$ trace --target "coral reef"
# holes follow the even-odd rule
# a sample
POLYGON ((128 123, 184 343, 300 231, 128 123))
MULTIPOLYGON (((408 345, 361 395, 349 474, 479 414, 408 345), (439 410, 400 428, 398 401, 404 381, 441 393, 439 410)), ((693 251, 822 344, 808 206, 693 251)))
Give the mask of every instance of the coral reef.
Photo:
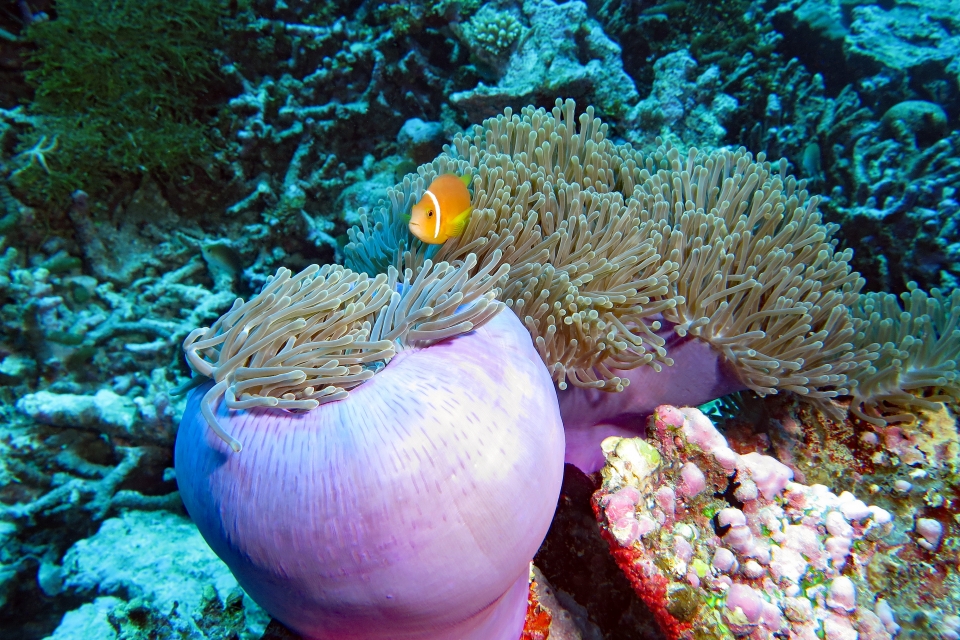
MULTIPOLYGON (((406 121, 416 117, 426 122, 445 121, 448 129, 456 125, 447 97, 474 79, 469 73, 450 74, 437 67, 437 60, 466 63, 467 51, 450 47, 451 41, 436 30, 456 18, 438 3, 369 3, 357 11, 354 2, 331 3, 312 0, 287 4, 252 3, 237 15, 222 72, 238 93, 226 103, 225 145, 218 157, 230 177, 226 215, 233 220, 254 218, 286 254, 313 253, 332 260, 343 243, 337 238, 356 220, 345 191, 375 177, 375 164, 391 151, 404 151, 392 143, 406 121), (254 49, 247 45, 251 38, 259 43, 254 49)), ((399 162, 380 169, 388 174, 387 184, 403 174, 399 162)), ((282 263, 292 264, 281 255, 263 266, 272 271, 282 263)))
POLYGON ((842 0, 793 0, 779 4, 774 10, 773 25, 790 38, 784 42, 814 44, 806 47, 792 46, 788 49, 815 70, 823 73, 831 81, 841 86, 854 80, 875 75, 884 76, 896 83, 921 93, 955 111, 960 92, 955 82, 950 81, 960 70, 960 22, 947 3, 925 0, 901 0, 889 3, 846 2, 842 0))
MULTIPOLYGON (((526 324, 559 389, 567 437, 568 459, 592 471, 600 462, 598 443, 617 428, 641 431, 644 416, 666 398, 698 404, 742 388, 769 395, 782 389, 802 394, 833 412, 826 400, 850 393, 859 383, 858 375, 873 376, 869 364, 881 346, 858 334, 851 315, 864 281, 847 265, 852 252, 836 250, 836 226, 823 224, 814 198, 788 173, 785 159, 775 167, 761 156, 756 161, 744 151, 703 154, 692 148, 685 159, 668 144, 647 155, 606 139, 606 128, 588 108, 574 128, 575 104, 558 102, 553 111, 526 109, 518 117, 509 112, 455 138, 453 146, 432 164, 420 167, 419 176, 388 191, 390 200, 362 217, 346 249, 348 264, 374 274, 394 263, 415 266, 424 260, 424 245, 407 238, 400 213, 421 197, 426 184, 441 172, 474 173, 473 217, 462 235, 445 243, 436 254, 439 259, 476 251, 481 265, 492 250, 512 267, 501 296, 526 324)), ((875 403, 875 391, 865 382, 856 403, 875 403)), ((953 350, 942 354, 944 368, 949 369, 953 350)), ((888 367, 899 368, 902 361, 891 359, 888 367)))
POLYGON ((634 80, 641 91, 646 91, 654 81, 655 70, 650 62, 685 49, 704 65, 717 65, 724 74, 732 71, 744 56, 768 57, 774 46, 771 36, 777 37, 767 19, 765 8, 759 3, 737 0, 675 2, 670 0, 649 2, 619 2, 612 0, 590 0, 589 5, 606 31, 624 47, 623 62, 626 71, 634 80))
MULTIPOLYGON (((607 462, 599 443, 615 435, 623 447, 661 456, 644 499, 617 484, 627 468, 589 476, 567 464, 554 521, 528 572, 534 537, 546 528, 548 492, 507 478, 488 521, 501 524, 532 504, 542 511, 510 569, 514 617, 526 606, 524 639, 650 640, 713 619, 708 635, 782 636, 960 638, 957 337, 960 267, 958 21, 951 3, 934 0, 637 1, 471 0, 246 0, 185 3, 17 0, 0 6, 0 634, 12 638, 296 638, 252 603, 184 516, 172 451, 191 376, 179 345, 197 328, 187 351, 224 389, 208 398, 223 434, 245 444, 236 454, 190 408, 185 428, 234 463, 258 452, 244 419, 266 415, 299 424, 376 390, 385 373, 430 354, 442 363, 438 390, 451 381, 446 345, 489 334, 494 321, 468 329, 456 295, 440 286, 429 305, 446 319, 404 315, 432 294, 410 295, 420 276, 443 272, 456 287, 486 268, 489 310, 515 314, 534 341, 528 358, 558 386, 568 457, 589 470, 607 462), (278 266, 297 272, 314 263, 346 279, 356 319, 346 338, 397 338, 358 354, 336 348, 320 357, 326 368, 307 366, 322 336, 296 330, 285 337, 311 344, 298 360, 273 343, 280 374, 229 357, 268 334, 226 335, 257 315, 229 314, 233 302, 275 285, 278 266), (430 249, 411 239, 401 216, 441 172, 467 173, 477 210, 463 239, 430 249), (689 407, 669 423, 646 420, 658 405, 697 406, 710 414, 729 449, 689 407), (398 295, 395 335, 375 325, 398 295), (466 334, 431 346, 418 331, 466 334), (552 109, 557 94, 594 107, 552 109), (616 539, 652 524, 654 528, 629 545, 616 539), (637 582, 636 560, 659 579, 637 582), (786 564, 799 538, 805 563, 786 564), (858 519, 858 499, 878 508, 858 519)), ((424 597, 469 591, 472 569, 460 561, 434 572, 445 581, 424 597)), ((501 454, 485 434, 470 462, 491 464, 501 454)), ((431 515, 454 517, 448 482, 431 515)), ((354 531, 377 486, 337 531, 354 531)), ((379 433, 355 444, 360 453, 383 450, 379 433)), ((302 475, 276 491, 299 493, 302 475)), ((434 451, 416 469, 444 463, 434 451)), ((459 395, 436 411, 455 413, 459 395)), ((420 412, 437 391, 418 394, 420 412)))
MULTIPOLYGON (((5 243, 0 274, 2 332, 0 378, 4 424, 2 439, 2 535, 0 594, 4 603, 0 624, 11 633, 40 638, 54 631, 65 612, 82 604, 77 597, 45 590, 46 577, 72 543, 93 534, 104 520, 126 511, 182 510, 172 471, 172 442, 185 402, 172 393, 186 378, 178 347, 191 328, 215 318, 234 297, 227 290, 216 290, 210 268, 184 233, 167 233, 179 218, 148 217, 151 206, 140 205, 143 218, 134 215, 114 238, 101 226, 89 225, 90 239, 104 241, 81 253, 71 241, 52 234, 40 243, 31 235, 40 231, 32 209, 17 205, 20 223, 5 243), (139 253, 163 229, 163 242, 139 253), (129 259, 121 273, 111 266, 116 258, 129 259), (105 246, 125 251, 111 253, 105 246)), ((127 211, 136 211, 136 197, 127 211)))
POLYGON ((4 604, 0 625, 31 635, 51 633, 65 611, 80 604, 70 597, 60 596, 60 557, 72 543, 94 533, 101 521, 124 510, 152 511, 181 509, 173 477, 163 471, 173 465, 169 447, 112 440, 93 431, 39 426, 12 411, 9 405, 4 410, 5 429, 2 444, 2 492, 0 552, 0 600, 4 604))
POLYGON ((700 73, 697 63, 685 49, 662 56, 653 64, 655 76, 650 95, 633 106, 623 119, 625 138, 639 148, 656 145, 658 138, 682 145, 684 140, 696 140, 699 147, 708 149, 720 147, 727 134, 723 124, 737 107, 736 99, 719 91, 720 73, 719 67, 712 65, 700 73))
POLYGON ((739 139, 774 156, 788 157, 802 176, 827 195, 823 208, 828 219, 841 224, 840 237, 855 252, 854 263, 872 290, 900 292, 913 280, 923 288, 954 288, 960 274, 955 257, 959 240, 953 220, 960 152, 950 118, 958 109, 956 82, 948 80, 957 59, 957 22, 939 3, 899 2, 886 6, 811 0, 781 3, 772 14, 773 23, 787 34, 783 53, 799 58, 777 66, 777 60, 748 60, 730 75, 727 90, 746 106, 739 139), (907 238, 913 251, 899 250, 907 238), (865 63, 865 54, 877 57, 865 63), (813 43, 796 48, 796 42, 813 43))
POLYGON ((530 32, 521 23, 517 16, 512 11, 496 9, 492 3, 484 4, 458 31, 458 36, 474 55, 490 65, 501 66, 518 40, 523 38, 530 32))
POLYGON ((662 638, 647 608, 635 594, 630 584, 609 553, 608 543, 603 539, 591 505, 592 494, 600 487, 596 476, 587 476, 573 464, 566 464, 559 502, 550 530, 535 558, 535 564, 549 579, 559 599, 570 611, 580 611, 577 619, 589 624, 581 625, 584 639, 619 638, 626 640, 645 640, 662 638))
POLYGON ((901 629, 898 638, 951 637, 953 616, 958 612, 955 589, 957 551, 955 522, 957 453, 960 449, 960 437, 956 425, 956 404, 928 410, 918 407, 911 409, 912 423, 872 424, 852 416, 843 422, 832 421, 782 395, 773 402, 743 401, 719 422, 731 447, 740 452, 755 451, 774 456, 790 467, 797 483, 828 485, 834 493, 853 492, 895 516, 892 530, 880 540, 884 550, 866 568, 870 591, 883 594, 901 629))
POLYGON ((214 145, 213 134, 205 124, 205 105, 224 83, 214 74, 216 59, 213 49, 223 46, 219 21, 224 18, 221 3, 192 0, 173 6, 161 0, 142 2, 82 2, 59 0, 56 5, 57 19, 32 23, 25 35, 35 47, 31 52, 26 77, 35 90, 29 110, 35 117, 33 130, 22 134, 12 176, 15 183, 33 201, 65 202, 70 193, 81 188, 101 196, 117 181, 148 173, 181 180, 192 171, 200 171, 210 162, 214 145))

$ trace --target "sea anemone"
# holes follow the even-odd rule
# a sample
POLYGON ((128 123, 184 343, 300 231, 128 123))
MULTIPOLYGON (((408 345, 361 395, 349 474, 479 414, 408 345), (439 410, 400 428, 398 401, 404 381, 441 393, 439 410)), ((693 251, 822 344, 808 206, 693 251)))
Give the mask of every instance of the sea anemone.
POLYGON ((928 294, 918 289, 915 283, 909 283, 908 290, 898 297, 889 293, 870 293, 860 296, 853 308, 857 328, 856 343, 865 349, 869 345, 879 353, 877 358, 861 367, 853 374, 854 382, 850 412, 877 427, 896 422, 912 423, 916 419, 911 409, 936 410, 939 402, 960 402, 960 371, 957 366, 960 355, 960 290, 954 290, 948 297, 936 288, 928 294))
POLYGON ((703 153, 691 148, 685 157, 665 143, 648 155, 612 142, 590 106, 576 119, 574 101, 558 101, 552 112, 528 107, 516 116, 510 110, 457 137, 439 158, 389 192, 389 200, 361 219, 361 227, 350 231, 347 264, 374 275, 390 265, 415 267, 425 259, 425 249, 407 235, 400 215, 436 174, 451 172, 474 175, 474 214, 462 235, 445 243, 435 257, 448 260, 475 252, 480 266, 497 251, 512 266, 499 297, 522 319, 557 386, 567 439, 567 460, 591 472, 604 463, 599 443, 609 435, 636 435, 659 403, 700 404, 734 391, 750 389, 762 395, 789 389, 830 409, 829 399, 850 392, 849 373, 876 357, 867 348, 855 348, 850 308, 864 282, 849 266, 851 251, 837 251, 836 226, 823 223, 814 198, 787 171, 786 162, 771 163, 760 153, 755 160, 745 149, 703 153))
POLYGON ((184 504, 207 542, 231 569, 246 592, 278 620, 310 639, 516 640, 522 631, 528 596, 529 563, 550 525, 560 488, 564 440, 555 393, 550 377, 518 318, 494 299, 508 267, 493 272, 497 259, 477 270, 475 255, 454 264, 425 262, 417 273, 391 271, 374 279, 337 266, 311 267, 296 276, 283 269, 249 302, 240 301, 212 327, 193 332, 184 344, 191 365, 207 382, 190 397, 178 434, 175 454, 177 478, 184 504))
POLYGON ((347 230, 352 242, 345 249, 347 266, 372 275, 386 271, 388 266, 416 268, 425 261, 425 246, 409 236, 401 214, 419 199, 434 176, 447 172, 473 175, 473 214, 463 234, 441 245, 435 259, 455 260, 473 252, 481 266, 495 255, 512 266, 499 298, 522 319, 559 389, 575 386, 622 390, 622 378, 610 370, 610 366, 623 370, 649 364, 658 370, 667 360, 655 319, 676 303, 667 296, 678 265, 657 253, 663 226, 644 217, 637 200, 626 198, 620 190, 623 163, 614 144, 606 138, 607 126, 594 117, 592 107, 582 114, 578 131, 572 99, 548 112, 526 107, 521 118, 510 111, 455 137, 452 147, 432 163, 418 167, 418 176, 388 190, 388 200, 368 215, 361 211, 361 227, 347 230))
POLYGON ((677 149, 663 146, 648 156, 626 151, 628 173, 624 188, 641 203, 640 208, 663 225, 658 253, 679 264, 678 277, 672 279, 668 297, 677 303, 664 311, 660 326, 673 366, 659 373, 640 368, 624 374, 632 385, 616 398, 575 388, 560 396, 561 407, 568 433, 568 460, 590 470, 603 463, 596 444, 606 436, 641 433, 644 420, 661 401, 698 405, 731 392, 749 389, 763 396, 787 389, 827 406, 827 399, 849 393, 848 374, 872 357, 866 349, 855 349, 852 341, 855 333, 848 306, 855 303, 864 280, 848 266, 851 251, 836 251, 835 226, 823 225, 814 199, 786 171, 785 161, 774 167, 761 154, 756 161, 744 150, 703 154, 692 148, 683 159, 677 149))

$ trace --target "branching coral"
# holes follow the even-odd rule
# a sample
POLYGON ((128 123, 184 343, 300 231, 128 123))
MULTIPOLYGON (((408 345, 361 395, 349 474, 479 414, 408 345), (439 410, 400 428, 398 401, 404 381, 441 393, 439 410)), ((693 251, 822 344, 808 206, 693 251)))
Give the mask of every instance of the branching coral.
POLYGON ((796 58, 788 60, 763 58, 743 61, 735 72, 725 79, 742 104, 753 109, 740 114, 738 139, 744 140, 751 149, 765 152, 771 157, 786 157, 803 177, 823 189, 821 171, 832 181, 847 179, 851 164, 849 155, 853 148, 853 142, 875 127, 870 110, 864 107, 858 94, 851 85, 844 87, 835 98, 828 97, 823 78, 820 74, 811 75, 796 58), (809 155, 814 147, 820 156, 819 162, 813 162, 809 155), (763 69, 769 65, 776 69, 763 69))
POLYGON ((954 289, 960 275, 958 231, 953 215, 958 205, 954 186, 960 175, 960 134, 948 135, 937 105, 910 100, 893 105, 880 120, 879 115, 894 101, 911 97, 906 81, 896 90, 881 76, 843 87, 835 98, 829 97, 821 74, 811 75, 796 58, 787 62, 775 56, 758 60, 744 60, 736 72, 726 78, 726 87, 749 109, 737 116, 739 133, 734 137, 756 151, 764 151, 771 157, 786 157, 809 184, 830 197, 820 205, 826 219, 841 223, 838 235, 844 245, 855 250, 852 266, 865 276, 871 290, 903 291, 907 282, 916 280, 921 288, 954 289), (908 244, 912 251, 900 250, 908 244))
POLYGON ((516 40, 521 37, 526 30, 517 18, 508 11, 497 10, 490 4, 486 4, 465 24, 461 28, 460 38, 482 59, 495 61, 507 53, 516 40))
MULTIPOLYGON (((222 71, 241 92, 228 103, 223 123, 231 125, 225 150, 218 157, 228 164, 234 179, 227 196, 235 198, 227 213, 239 220, 261 217, 275 244, 291 255, 299 252, 333 260, 340 247, 338 237, 354 221, 351 195, 377 174, 375 160, 391 155, 397 133, 409 118, 435 121, 453 117, 449 109, 440 109, 451 93, 476 81, 474 71, 449 72, 469 62, 467 48, 451 45, 445 26, 457 12, 467 13, 467 2, 378 2, 370 5, 322 0, 301 0, 283 3, 242 3, 230 29, 222 71)), ((270 272, 283 260, 282 256, 271 261, 270 272)), ((394 172, 388 169, 387 183, 395 182, 394 172)))
POLYGON ((72 429, 53 429, 37 425, 14 410, 13 403, 8 400, 3 403, 4 434, 0 440, 0 482, 8 498, 0 508, 0 622, 5 629, 15 629, 36 614, 32 604, 25 612, 15 604, 24 600, 24 594, 42 592, 49 597, 59 592, 58 560, 69 545, 78 539, 93 533, 104 519, 124 510, 179 510, 181 502, 174 483, 166 483, 162 470, 173 462, 170 449, 154 446, 130 446, 130 440, 113 439, 92 430, 72 429))
POLYGON ((622 115, 638 98, 631 76, 624 72, 620 46, 606 35, 598 22, 593 19, 586 2, 556 2, 552 0, 529 0, 518 4, 519 11, 507 9, 497 17, 496 6, 507 7, 507 3, 490 2, 476 15, 473 31, 469 27, 460 31, 460 37, 467 47, 488 63, 493 76, 469 90, 449 93, 450 104, 466 112, 470 119, 475 120, 499 111, 508 105, 519 106, 559 93, 580 97, 590 102, 604 113, 616 117, 622 115), (519 34, 511 46, 498 57, 492 57, 485 50, 486 44, 469 38, 464 31, 472 35, 490 28, 493 20, 503 21, 503 25, 497 27, 496 42, 508 43, 513 31, 519 34), (513 27, 513 19, 526 26, 513 27))
POLYGON ((738 107, 737 100, 722 90, 720 69, 714 65, 699 64, 686 49, 680 49, 657 59, 653 65, 655 76, 649 95, 630 108, 620 122, 620 129, 629 142, 640 148, 658 145, 658 136, 682 146, 684 140, 696 140, 700 145, 710 148, 721 146, 727 135, 726 124, 738 107))

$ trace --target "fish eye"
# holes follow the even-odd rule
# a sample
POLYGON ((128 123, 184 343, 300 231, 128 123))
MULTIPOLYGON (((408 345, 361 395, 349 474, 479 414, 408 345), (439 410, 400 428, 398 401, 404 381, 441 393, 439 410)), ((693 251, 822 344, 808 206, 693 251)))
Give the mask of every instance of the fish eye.
POLYGON ((432 211, 428 211, 427 213, 427 217, 431 217, 433 216, 433 212, 432 211))

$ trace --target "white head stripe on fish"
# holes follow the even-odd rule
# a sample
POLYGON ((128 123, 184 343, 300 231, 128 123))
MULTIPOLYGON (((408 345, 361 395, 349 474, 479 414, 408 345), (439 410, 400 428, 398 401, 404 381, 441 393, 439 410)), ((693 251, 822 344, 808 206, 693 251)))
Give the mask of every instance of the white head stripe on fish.
POLYGON ((433 203, 436 213, 436 222, 434 238, 439 236, 440 227, 441 221, 441 217, 440 206, 438 200, 434 194, 433 194, 429 189, 425 191, 425 195, 429 196, 433 203))

